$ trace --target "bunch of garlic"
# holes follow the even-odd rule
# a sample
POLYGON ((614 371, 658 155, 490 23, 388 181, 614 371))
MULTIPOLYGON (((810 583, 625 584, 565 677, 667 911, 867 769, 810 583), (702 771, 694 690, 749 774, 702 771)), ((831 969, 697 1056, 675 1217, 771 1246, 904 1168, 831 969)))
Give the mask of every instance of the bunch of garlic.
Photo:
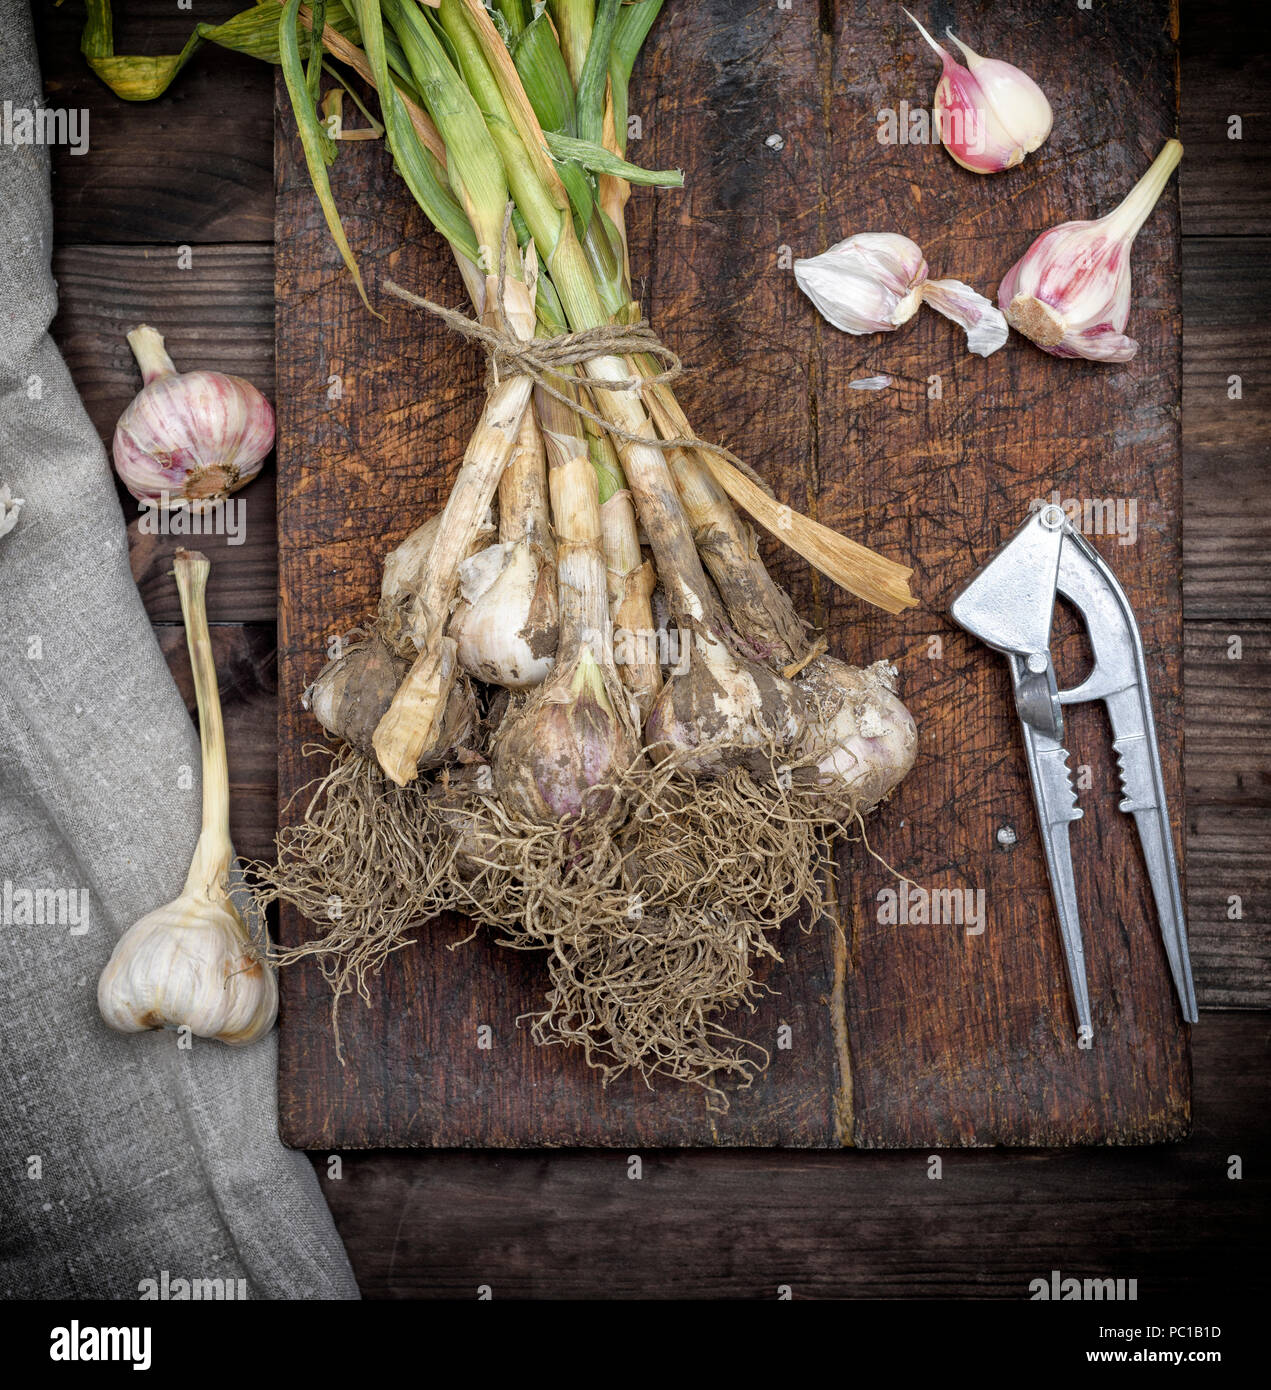
POLYGON ((178 549, 174 564, 190 652, 199 713, 203 780, 203 824, 181 896, 141 918, 119 939, 98 983, 98 1005, 105 1023, 124 1033, 186 1026, 195 1034, 238 1046, 253 1042, 268 1033, 276 1017, 278 997, 275 973, 260 955, 228 890, 234 854, 229 832, 229 785, 223 722, 207 621, 205 595, 209 563, 201 553, 178 549))
POLYGON ((928 266, 920 248, 911 239, 895 233, 859 233, 838 243, 817 257, 794 261, 795 281, 827 320, 847 333, 862 335, 894 330, 914 316, 923 302, 958 324, 966 331, 969 351, 986 357, 1006 343, 1008 324, 992 302, 961 281, 950 279, 928 280, 928 266))

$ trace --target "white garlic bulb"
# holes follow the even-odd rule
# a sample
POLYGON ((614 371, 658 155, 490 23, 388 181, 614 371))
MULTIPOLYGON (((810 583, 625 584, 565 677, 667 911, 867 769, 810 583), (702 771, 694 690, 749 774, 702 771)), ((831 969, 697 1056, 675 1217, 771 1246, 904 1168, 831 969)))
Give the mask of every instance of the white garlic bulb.
POLYGON ((258 958, 241 917, 228 897, 220 901, 194 891, 144 916, 120 940, 98 982, 98 1005, 104 1021, 121 1033, 188 1026, 194 1034, 236 1045, 251 1043, 267 1033, 277 1012, 277 985, 273 970, 258 958))
POLYGON ((544 563, 529 538, 512 543, 498 543, 476 553, 459 565, 461 603, 451 620, 450 635, 457 643, 458 660, 465 671, 481 681, 521 691, 541 684, 554 665, 558 634, 554 569, 544 563))
POLYGON ((199 712, 203 783, 203 824, 181 896, 141 918, 118 941, 98 983, 98 1007, 105 1022, 122 1033, 181 1027, 232 1045, 248 1044, 267 1034, 276 1017, 278 997, 275 973, 258 952, 230 895, 229 879, 234 853, 229 832, 229 784, 223 723, 206 614, 205 594, 209 563, 201 553, 178 549, 174 564, 190 652, 199 712))
POLYGON ((895 692, 896 669, 884 660, 859 669, 824 655, 811 662, 796 682, 811 697, 820 714, 813 724, 812 746, 817 750, 819 782, 831 803, 842 801, 846 809, 865 811, 886 797, 914 766, 918 741, 915 720, 895 692))
POLYGON ((133 497, 149 507, 187 506, 195 511, 214 504, 251 481, 260 471, 275 439, 275 418, 271 404, 252 384, 237 376, 206 370, 178 373, 164 346, 162 335, 143 324, 126 336, 142 371, 143 388, 119 418, 111 450, 117 472, 133 497))

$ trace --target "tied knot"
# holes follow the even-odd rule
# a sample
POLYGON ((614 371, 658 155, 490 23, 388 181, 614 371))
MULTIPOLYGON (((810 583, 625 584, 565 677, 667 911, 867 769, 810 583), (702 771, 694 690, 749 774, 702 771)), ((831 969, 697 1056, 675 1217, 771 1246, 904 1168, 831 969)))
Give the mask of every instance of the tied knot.
POLYGON ((725 448, 689 434, 632 432, 582 403, 581 388, 590 393, 657 390, 675 380, 684 371, 680 358, 659 339, 644 319, 632 324, 608 324, 585 330, 523 340, 513 331, 502 309, 504 268, 501 260, 498 284, 497 325, 484 322, 417 295, 385 277, 383 288, 406 303, 434 315, 463 338, 481 344, 488 356, 488 389, 508 377, 525 375, 547 394, 607 433, 618 443, 655 448, 659 451, 690 450, 717 456, 736 468, 771 499, 772 489, 747 463, 725 448), (651 358, 663 364, 662 371, 618 378, 577 377, 572 369, 599 358, 641 358, 651 358))
MULTIPOLYGON (((622 391, 671 382, 683 373, 683 365, 674 351, 663 344, 645 320, 630 324, 608 324, 581 331, 525 340, 516 335, 501 312, 499 325, 487 323, 408 291, 388 278, 382 284, 390 294, 439 318, 464 339, 480 344, 486 352, 493 382, 517 375, 527 375, 538 385, 549 388, 554 380, 568 388, 577 385, 569 369, 601 357, 651 356, 663 364, 663 370, 657 374, 601 380, 588 378, 587 385, 590 390, 622 391)), ((578 409, 577 401, 564 397, 571 408, 578 409)))

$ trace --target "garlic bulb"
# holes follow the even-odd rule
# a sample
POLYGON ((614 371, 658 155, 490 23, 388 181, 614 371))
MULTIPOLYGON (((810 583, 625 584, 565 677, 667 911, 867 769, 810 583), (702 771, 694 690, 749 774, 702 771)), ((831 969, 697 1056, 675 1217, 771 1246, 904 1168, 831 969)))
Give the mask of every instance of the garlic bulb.
POLYGON ((980 57, 946 28, 946 34, 959 47, 968 63, 963 67, 928 32, 912 14, 905 12, 940 58, 943 70, 933 100, 936 128, 947 151, 962 167, 977 173, 996 173, 1015 166, 1044 142, 1052 129, 1053 114, 1044 93, 1029 76, 1008 62, 980 57))
POLYGON ((571 662, 557 667, 523 711, 506 719, 492 749, 494 785, 501 802, 535 822, 546 823, 580 815, 599 816, 609 811, 614 799, 610 787, 640 756, 640 742, 624 708, 626 696, 610 661, 599 660, 584 642, 571 662))
POLYGON ((449 632, 457 644, 460 666, 475 678, 514 690, 525 690, 542 683, 554 664, 558 633, 555 568, 542 562, 529 538, 512 543, 498 543, 468 558, 459 567, 461 602, 451 620, 449 632))
POLYGON ((805 700, 795 684, 765 666, 736 655, 719 639, 700 632, 692 642, 688 669, 667 679, 645 723, 645 741, 655 762, 673 752, 681 755, 681 766, 698 776, 714 776, 747 757, 742 749, 756 748, 756 769, 768 766, 767 748, 785 749, 794 746, 804 733, 807 714, 805 700))
POLYGON ((187 506, 197 510, 218 502, 256 477, 274 442, 275 422, 271 404, 254 386, 239 377, 211 371, 177 372, 158 331, 143 324, 126 336, 143 374, 143 389, 120 417, 111 449, 118 474, 134 498, 151 507, 187 506))
POLYGON ((257 952, 228 888, 234 854, 229 834, 229 790, 224 731, 206 615, 205 594, 209 564, 203 554, 178 549, 175 564, 199 707, 203 782, 203 824, 185 885, 178 899, 147 914, 120 937, 98 982, 98 1006, 105 1023, 124 1033, 179 1026, 233 1045, 249 1044, 268 1033, 276 1017, 278 993, 274 972, 257 952))
POLYGON ((969 351, 986 357, 1003 345, 1009 333, 1006 320, 992 302, 962 282, 954 279, 928 280, 928 265, 919 247, 907 237, 891 233, 861 233, 845 239, 817 257, 794 261, 795 280, 829 322, 853 335, 890 331, 911 319, 924 302, 966 330, 969 351))
POLYGON ((832 803, 840 799, 846 809, 865 811, 886 797, 913 767, 917 751, 917 730, 912 715, 895 693, 895 668, 883 660, 863 669, 823 656, 810 663, 797 682, 809 695, 819 716, 812 726, 811 743, 818 760, 818 779, 832 803))
POLYGON ((997 298, 1011 326, 1051 355, 1109 362, 1129 361, 1137 353, 1138 343, 1124 334, 1130 307, 1130 251, 1138 232, 1157 202, 1183 151, 1178 140, 1170 140, 1119 207, 1102 219, 1064 223, 1041 235, 1002 279, 997 298))

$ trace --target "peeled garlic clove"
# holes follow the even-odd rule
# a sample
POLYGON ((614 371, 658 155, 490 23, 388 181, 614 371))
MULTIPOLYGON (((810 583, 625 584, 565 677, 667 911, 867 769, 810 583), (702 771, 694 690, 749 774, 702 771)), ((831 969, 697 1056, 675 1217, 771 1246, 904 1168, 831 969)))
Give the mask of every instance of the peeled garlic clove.
POLYGON ((895 692, 896 669, 883 660, 863 670, 825 656, 812 661, 797 681, 817 711, 811 740, 821 785, 831 802, 841 801, 844 809, 863 812, 885 798, 913 767, 917 752, 917 730, 912 716, 895 692))
POLYGON ((554 567, 543 563, 531 541, 495 544, 464 561, 459 569, 462 603, 450 622, 450 636, 456 641, 460 665, 475 678, 515 690, 526 690, 543 682, 554 664, 558 634, 554 567))
POLYGON ((143 324, 126 336, 143 373, 143 389, 119 418, 112 447, 115 469, 133 497, 151 507, 182 505, 200 510, 239 489, 258 474, 274 442, 274 412, 268 401, 254 386, 239 377, 212 371, 177 372, 158 332, 143 324))
POLYGON ((277 1012, 277 986, 274 971, 257 957, 242 919, 231 901, 190 893, 144 916, 121 937, 99 979, 97 997, 104 1022, 121 1032, 139 1032, 161 1028, 189 1027, 194 1034, 234 1045, 249 1045, 269 1031, 277 1012))
POLYGON ((995 173, 1013 167, 1041 145, 1050 133, 1053 117, 1049 103, 1038 85, 1020 69, 1005 61, 981 57, 946 29, 949 38, 959 47, 968 63, 963 67, 928 32, 913 15, 904 10, 942 62, 942 72, 933 101, 938 133, 944 146, 957 163, 975 173, 995 173))
POLYGON ((998 291, 998 303, 1011 326, 1051 355, 1109 362, 1129 361, 1137 353, 1138 343, 1124 334, 1130 310, 1130 254, 1133 242, 1182 156, 1182 145, 1171 139, 1123 202, 1110 214, 1099 220, 1064 223, 1042 234, 1004 277, 998 291))
POLYGON ((793 267, 797 284, 827 320, 840 329, 857 336, 896 329, 916 313, 921 303, 921 288, 927 276, 927 264, 919 247, 905 236, 889 233, 861 233, 843 240, 816 257, 796 260, 793 267))
POLYGON ((961 326, 966 331, 968 348, 972 353, 987 357, 1004 345, 1010 331, 1005 317, 989 300, 961 281, 948 279, 926 282, 922 292, 923 302, 961 326))

